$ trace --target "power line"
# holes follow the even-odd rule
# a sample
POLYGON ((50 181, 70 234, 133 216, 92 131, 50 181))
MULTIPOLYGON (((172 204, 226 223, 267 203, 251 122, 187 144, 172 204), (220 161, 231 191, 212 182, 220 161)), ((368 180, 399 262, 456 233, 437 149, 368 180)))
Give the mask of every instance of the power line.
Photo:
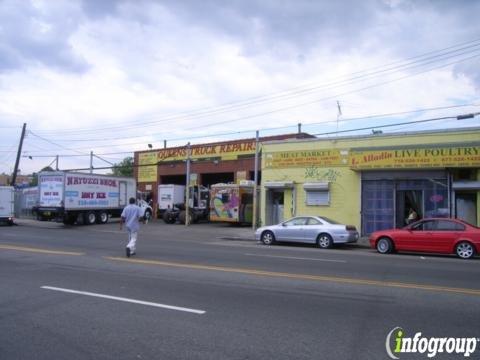
MULTIPOLYGON (((383 114, 379 114, 341 120, 341 122, 375 118, 380 117, 411 114, 413 113, 430 111, 451 109, 456 108, 472 106, 480 106, 473 103, 465 104, 428 108, 383 114)), ((222 136, 253 132, 259 129, 254 129, 231 132, 216 133, 214 134, 193 136, 186 138, 167 138, 162 140, 171 141, 188 140, 216 136, 222 136)), ((148 137, 145 135, 140 135, 138 136, 132 136, 96 139, 63 139, 58 141, 73 142, 99 142, 115 140, 121 140, 148 137)), ((289 125, 287 126, 267 128, 260 129, 264 131, 285 129, 293 127, 297 125, 289 125)), ((335 121, 333 119, 332 121, 328 121, 312 123, 302 123, 302 125, 319 125, 335 121)), ((149 134, 149 136, 155 136, 164 133, 158 133, 156 134, 149 134)), ((133 144, 143 144, 143 142, 139 143, 130 143, 133 144)), ((125 146, 129 144, 121 144, 125 146)))
MULTIPOLYGON (((362 71, 352 74, 361 74, 361 75, 322 85, 296 91, 286 91, 272 95, 262 96, 219 106, 217 108, 180 113, 173 116, 168 117, 141 124, 136 120, 135 125, 124 125, 91 129, 82 129, 59 131, 52 133, 68 133, 79 134, 87 132, 97 132, 101 130, 110 130, 117 129, 124 130, 133 126, 136 128, 143 127, 153 126, 159 123, 168 121, 192 119, 209 115, 223 113, 241 109, 241 107, 250 106, 261 101, 281 100, 285 100, 285 96, 296 97, 301 94, 315 90, 339 87, 341 84, 346 85, 354 81, 357 82, 361 79, 366 77, 377 76, 386 72, 395 72, 401 69, 405 70, 433 63, 439 60, 444 60, 478 51, 479 39, 448 47, 441 50, 429 52, 403 61, 396 62, 366 71, 362 71), (404 65, 391 66, 401 62, 406 62, 404 65), (408 62, 405 61, 421 58, 415 61, 408 62), (468 46, 462 46, 466 44, 471 44, 468 46), (462 50, 468 51, 458 52, 462 50), (437 55, 427 56, 431 54, 437 55), (456 48, 456 50, 449 50, 456 48)), ((472 57, 461 59, 452 63, 444 64, 439 67, 447 66, 479 56, 480 54, 477 54, 472 57)), ((304 103, 294 107, 303 106, 311 103, 304 103)), ((425 71, 432 71, 438 67, 434 67, 425 71)), ((354 92, 365 90, 366 88, 354 90, 354 92)), ((414 76, 424 72, 422 71, 415 73, 414 76)), ((388 82, 384 82, 374 86, 382 85, 388 82)), ((316 102, 326 100, 324 99, 314 101, 316 102)), ((278 110, 283 112, 286 108, 278 110)), ((396 79, 392 81, 397 81, 400 79, 396 79)), ((407 78, 403 76, 401 79, 407 78)), ((49 132, 41 132, 45 134, 49 132)))
MULTIPOLYGON (((317 133, 313 134, 314 136, 329 135, 340 133, 345 133, 359 131, 391 127, 418 124, 430 122, 443 120, 454 119, 458 120, 468 116, 468 118, 472 118, 480 114, 480 112, 474 112, 476 113, 463 114, 451 116, 438 117, 426 119, 410 121, 408 122, 401 122, 390 124, 377 125, 352 129, 338 131, 317 133)), ((131 151, 129 152, 114 152, 102 154, 95 154, 98 155, 107 155, 130 154, 136 151, 131 151)), ((35 157, 51 157, 57 155, 35 155, 35 157)), ((82 156, 83 155, 58 155, 62 157, 82 156)), ((356 118, 354 119, 345 119, 348 120, 360 120, 365 118, 356 118)), ((313 124, 301 124, 307 126, 313 124)), ((336 121, 334 120, 328 122, 331 123, 336 121)), ((75 169, 78 170, 83 170, 81 169, 75 169)))
POLYGON ((185 131, 191 131, 229 123, 234 123, 243 120, 251 119, 273 114, 305 106, 310 105, 344 96, 381 86, 391 83, 396 82, 415 76, 441 68, 479 57, 480 53, 473 56, 465 58, 428 69, 394 79, 388 80, 371 85, 337 94, 318 99, 289 106, 251 115, 240 117, 233 119, 224 120, 207 124, 202 124, 201 126, 197 126, 181 129, 185 131))
MULTIPOLYGON (((437 110, 442 110, 470 106, 480 106, 475 104, 464 104, 460 105, 456 105, 413 110, 409 111, 375 114, 366 116, 342 119, 342 123, 379 118, 391 117, 401 115, 413 114, 413 113, 437 110)), ((176 138, 167 139, 167 141, 178 141, 182 140, 186 141, 188 140, 206 138, 224 136, 252 132, 257 130, 244 130, 246 131, 241 131, 222 133, 190 137, 176 138)), ((289 125, 287 126, 256 129, 262 131, 271 131, 292 128, 297 126, 295 125, 289 125)), ((309 123, 304 123, 301 125, 308 126, 323 125, 336 122, 336 120, 330 120, 326 121, 309 123)), ((118 146, 140 145, 145 143, 143 142, 137 142, 133 143, 119 144, 118 146)), ((112 147, 112 143, 107 145, 100 145, 94 147, 99 148, 112 147)), ((121 154, 130 153, 132 152, 116 152, 107 154, 121 154)), ((68 155, 71 156, 90 156, 89 154, 81 153, 81 155, 68 155)), ((85 148, 77 148, 79 149, 91 149, 91 147, 85 148)), ((31 154, 34 152, 24 152, 31 154)), ((104 153, 99 155, 105 155, 104 153)))

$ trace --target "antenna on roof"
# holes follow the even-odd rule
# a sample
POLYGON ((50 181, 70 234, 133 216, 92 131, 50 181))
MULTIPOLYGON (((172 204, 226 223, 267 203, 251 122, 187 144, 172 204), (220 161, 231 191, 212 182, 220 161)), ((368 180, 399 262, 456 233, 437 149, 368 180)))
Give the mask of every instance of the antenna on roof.
POLYGON ((337 115, 336 130, 336 134, 338 137, 338 130, 339 124, 339 120, 342 115, 342 112, 340 103, 337 99, 337 107, 338 111, 337 115))

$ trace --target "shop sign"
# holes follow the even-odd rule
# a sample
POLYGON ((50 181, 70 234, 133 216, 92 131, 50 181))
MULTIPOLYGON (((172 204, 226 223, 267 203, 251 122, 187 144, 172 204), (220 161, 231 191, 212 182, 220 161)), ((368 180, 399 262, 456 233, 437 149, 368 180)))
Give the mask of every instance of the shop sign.
POLYGON ((154 152, 148 152, 146 153, 140 153, 139 156, 138 179, 138 182, 157 182, 157 154, 154 152))
POLYGON ((265 168, 282 168, 305 167, 314 166, 318 167, 341 166, 348 166, 348 156, 349 152, 345 150, 328 149, 330 150, 310 150, 290 151, 266 153, 265 156, 265 168))
MULTIPOLYGON (((252 141, 235 142, 217 145, 209 145, 191 146, 190 155, 190 159, 215 158, 220 158, 223 160, 233 160, 237 159, 238 155, 255 154, 255 140, 250 140, 252 141)), ((157 158, 156 161, 172 161, 185 160, 187 157, 187 147, 178 147, 176 148, 162 149, 155 153, 157 158)))
POLYGON ((466 146, 464 147, 437 147, 411 148, 379 150, 370 150, 362 151, 352 150, 350 153, 350 167, 353 169, 374 169, 397 168, 434 168, 457 167, 476 167, 480 166, 480 146, 466 146))

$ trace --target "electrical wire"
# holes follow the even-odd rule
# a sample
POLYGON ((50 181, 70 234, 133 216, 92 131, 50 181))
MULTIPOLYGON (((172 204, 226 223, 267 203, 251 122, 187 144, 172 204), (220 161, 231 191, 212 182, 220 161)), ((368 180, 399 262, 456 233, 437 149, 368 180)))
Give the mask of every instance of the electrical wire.
MULTIPOLYGON (((469 42, 448 47, 439 51, 435 51, 414 57, 409 59, 422 58, 422 59, 393 67, 391 66, 405 61, 396 62, 380 67, 376 70, 353 73, 361 75, 352 77, 343 80, 322 85, 299 90, 295 92, 289 91, 277 94, 257 97, 247 100, 220 106, 211 110, 186 112, 150 122, 144 122, 140 125, 137 119, 134 125, 128 125, 129 123, 115 126, 91 129, 80 129, 49 132, 38 132, 43 134, 52 133, 56 134, 63 133, 67 133, 80 134, 86 132, 93 132, 97 133, 102 130, 109 130, 118 129, 123 130, 131 128, 145 127, 157 125, 158 123, 171 121, 188 120, 199 117, 209 116, 223 112, 229 111, 239 110, 239 106, 249 106, 257 102, 261 99, 267 98, 269 101, 273 99, 285 101, 285 96, 290 96, 321 89, 325 89, 331 87, 338 87, 339 84, 347 85, 354 80, 358 80, 367 77, 382 75, 386 72, 398 71, 425 65, 454 57, 474 52, 479 50, 479 39, 469 42), (471 44, 470 46, 458 47, 466 44, 471 44), (459 53, 460 50, 468 50, 459 53), (449 49, 457 48, 455 51, 449 49), (430 56, 425 55, 437 54, 430 56), (440 55, 438 53, 443 51, 440 55)), ((447 66, 479 56, 479 53, 471 57, 459 60, 455 62, 442 65, 440 67, 447 66)), ((439 67, 434 67, 425 71, 431 71, 439 67)), ((303 107, 306 103, 298 105, 303 107)), ((364 88, 355 91, 365 90, 364 88)), ((423 71, 415 74, 423 73, 423 71)), ((407 78, 403 76, 401 79, 407 78)), ((323 99, 315 101, 322 101, 323 99)))
MULTIPOLYGON (((447 120, 458 119, 465 115, 456 115, 454 116, 448 116, 431 118, 427 119, 417 120, 406 122, 401 122, 392 124, 374 125, 371 126, 352 129, 338 131, 324 132, 312 134, 312 135, 317 136, 329 135, 359 131, 392 127, 398 126, 413 125, 425 123, 429 122, 447 120)), ((136 151, 132 151, 128 152, 113 152, 102 154, 94 154, 97 155, 108 155, 127 154, 131 154, 136 151)), ((466 114, 474 117, 480 114, 480 112, 474 112, 476 113, 466 114)), ((58 155, 62 157, 82 156, 83 155, 58 155)), ((55 156, 57 155, 39 155, 38 157, 48 157, 55 156)), ((359 120, 362 118, 357 118, 354 120, 359 120)))
MULTIPOLYGON (((360 120, 399 115, 413 114, 414 113, 449 109, 473 106, 480 106, 473 103, 465 104, 428 108, 383 114, 369 115, 369 116, 345 119, 341 120, 342 122, 349 121, 360 120)), ((216 136, 214 137, 253 132, 257 130, 261 130, 265 131, 285 129, 294 127, 297 125, 289 125, 287 126, 258 129, 253 129, 231 132, 218 133, 206 135, 191 136, 187 138, 184 137, 180 138, 170 138, 162 139, 168 141, 176 141, 194 139, 209 137, 216 136)), ((147 135, 140 135, 138 136, 133 136, 119 137, 95 139, 66 139, 58 140, 56 141, 75 142, 94 142, 129 139, 140 138, 145 138, 147 135)), ((302 125, 318 125, 337 121, 332 119, 331 121, 327 121, 312 123, 302 123, 302 125)), ((150 134, 147 136, 154 136, 163 134, 165 133, 159 133, 155 134, 150 134)), ((132 143, 133 145, 142 144, 145 142, 139 143, 132 143)), ((125 146, 129 144, 121 144, 125 146)))

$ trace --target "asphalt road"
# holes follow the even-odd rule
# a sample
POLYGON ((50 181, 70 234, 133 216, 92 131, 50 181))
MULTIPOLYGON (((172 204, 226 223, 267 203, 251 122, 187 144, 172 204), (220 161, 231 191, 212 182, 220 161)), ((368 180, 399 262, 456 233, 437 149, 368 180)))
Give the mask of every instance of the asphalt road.
MULTIPOLYGON (((252 241, 224 240, 246 230, 222 226, 198 225, 189 227, 152 223, 142 228, 139 238, 137 255, 128 259, 124 256, 127 234, 119 231, 117 224, 65 227, 55 224, 31 222, 20 226, 0 227, 0 359, 347 359, 387 359, 386 337, 393 328, 401 327, 409 338, 419 331, 426 337, 480 337, 480 258, 467 261, 448 256, 380 255, 371 250, 352 246, 324 251, 311 246, 264 246, 252 241)), ((399 354, 402 359, 428 359, 427 354, 399 354)), ((463 354, 439 354, 440 359, 464 358, 463 354)), ((480 342, 476 350, 469 358, 480 358, 480 342)))

